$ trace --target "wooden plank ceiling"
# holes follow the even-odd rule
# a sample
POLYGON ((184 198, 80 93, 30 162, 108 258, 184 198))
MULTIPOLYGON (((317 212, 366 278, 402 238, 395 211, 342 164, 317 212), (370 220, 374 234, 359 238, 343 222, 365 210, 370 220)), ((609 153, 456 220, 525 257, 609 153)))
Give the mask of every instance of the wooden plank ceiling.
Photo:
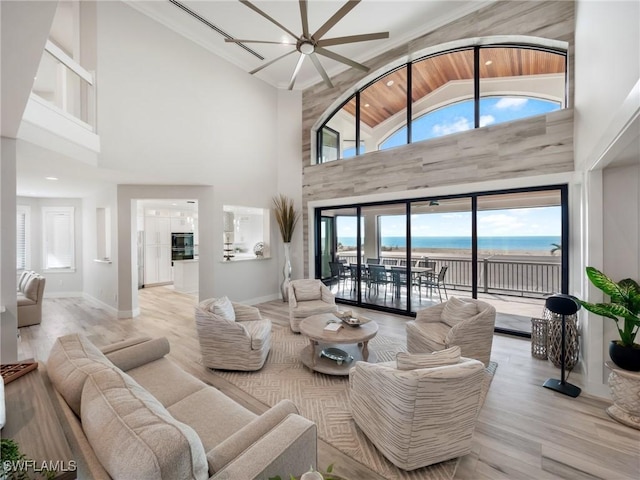
MULTIPOLYGON (((496 47, 480 49, 480 78, 511 77, 565 73, 565 56, 533 49, 519 48, 496 47)), ((412 101, 414 102, 430 94, 450 81, 473 80, 473 49, 468 49, 427 58, 412 65, 412 101)), ((405 66, 382 77, 362 91, 360 97, 361 111, 360 118, 362 122, 372 128, 406 108, 407 71, 405 66)), ((355 95, 342 109, 355 117, 355 95)))

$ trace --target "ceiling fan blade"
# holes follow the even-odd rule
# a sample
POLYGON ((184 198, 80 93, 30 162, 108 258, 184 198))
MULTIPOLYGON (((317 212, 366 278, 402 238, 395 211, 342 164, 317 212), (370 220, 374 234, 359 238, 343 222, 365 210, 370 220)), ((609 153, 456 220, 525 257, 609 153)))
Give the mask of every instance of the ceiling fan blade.
POLYGON ((288 89, 292 90, 296 80, 296 78, 298 74, 303 63, 304 59, 306 55, 301 53, 292 75, 288 89))
POLYGON ((337 37, 329 39, 319 40, 316 45, 323 47, 351 43, 374 40, 383 39, 389 38, 389 32, 379 32, 377 33, 356 35, 340 37, 337 37))
POLYGON ((281 24, 250 2, 246 0, 238 0, 243 4, 268 20, 296 39, 299 37, 295 34, 281 24))
POLYGON ((303 35, 305 38, 309 38, 308 18, 307 1, 308 0, 299 0, 301 20, 302 24, 303 31, 303 35))
POLYGON ((344 5, 315 32, 312 36, 315 40, 319 40, 326 33, 358 4, 362 0, 348 0, 346 4, 344 5))
POLYGON ((249 72, 250 74, 254 74, 263 69, 269 66, 279 60, 295 52, 297 50, 293 50, 272 60, 249 72))
POLYGON ((296 45, 296 43, 294 42, 287 42, 269 41, 257 40, 237 39, 225 39, 224 41, 227 43, 252 43, 269 44, 292 45, 296 45))
POLYGON ((315 67, 318 72, 322 77, 325 83, 329 88, 333 88, 333 85, 330 79, 315 53, 312 53, 309 55, 315 67))
POLYGON ((361 64, 351 60, 343 56, 330 51, 324 48, 320 47, 316 47, 315 52, 319 54, 332 59, 350 66, 364 71, 369 71, 369 68, 361 64))

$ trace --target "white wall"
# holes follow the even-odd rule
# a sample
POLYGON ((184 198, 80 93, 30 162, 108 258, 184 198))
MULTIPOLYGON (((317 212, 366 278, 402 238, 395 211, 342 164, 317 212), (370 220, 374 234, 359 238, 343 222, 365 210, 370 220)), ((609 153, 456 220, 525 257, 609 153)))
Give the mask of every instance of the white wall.
POLYGON ((81 199, 65 198, 17 197, 16 204, 30 206, 30 269, 42 274, 46 279, 46 284, 44 293, 45 297, 68 296, 80 296, 83 289, 83 252, 82 203, 81 199), (75 270, 67 272, 56 272, 44 270, 43 261, 43 241, 42 208, 47 207, 74 207, 75 261, 75 270))
MULTIPOLYGON (((157 183, 155 173, 170 175, 176 185, 209 185, 214 187, 210 205, 199 203, 200 261, 206 261, 205 251, 211 248, 213 262, 200 278, 201 296, 228 295, 236 301, 254 301, 274 297, 277 291, 278 259, 222 263, 222 205, 239 205, 270 209, 272 196, 278 191, 278 93, 276 89, 233 66, 127 6, 117 2, 99 2, 97 14, 98 35, 97 50, 98 106, 98 126, 102 147, 100 166, 144 173, 148 184, 157 183), (205 246, 205 229, 210 231, 209 244, 205 246)), ((136 307, 128 285, 122 285, 123 278, 128 278, 130 255, 122 249, 130 240, 121 226, 128 226, 128 220, 120 216, 129 211, 124 199, 147 198, 199 198, 186 188, 179 193, 169 194, 159 186, 155 194, 131 187, 124 193, 119 189, 118 212, 119 240, 117 264, 119 284, 118 308, 121 314, 134 313, 136 307)), ((293 146, 299 162, 300 141, 297 137, 298 147, 293 146)), ((300 190, 300 176, 295 179, 296 188, 300 190)), ((300 120, 296 124, 299 138, 300 120)), ((300 115, 299 104, 295 114, 300 115)))
MULTIPOLYGON (((581 168, 594 155, 593 148, 603 144, 602 134, 614 119, 624 100, 640 77, 640 1, 578 0, 576 4, 575 73, 575 149, 576 167, 581 168)), ((610 138, 606 145, 615 139, 610 138)))
MULTIPOLYGON (((640 282, 640 158, 636 165, 607 168, 603 170, 603 202, 605 214, 603 221, 603 239, 605 247, 603 261, 603 271, 614 280, 618 281, 624 278, 631 278, 640 282)), ((603 350, 607 353, 610 341, 619 338, 614 322, 604 318, 603 350)))
POLYGON ((101 302, 114 312, 117 310, 118 280, 118 262, 112 259, 118 259, 117 224, 117 188, 114 186, 95 193, 92 197, 83 198, 82 232, 84 243, 82 262, 83 262, 83 294, 101 302), (110 239, 112 263, 107 263, 96 262, 97 254, 97 235, 96 208, 109 208, 111 230, 110 239))
MULTIPOLYGON (((624 149, 619 142, 621 136, 628 137, 624 130, 638 110, 638 105, 629 105, 637 95, 633 93, 640 76, 640 1, 608 1, 576 0, 575 69, 575 113, 574 134, 576 171, 581 172, 584 180, 581 202, 582 212, 580 234, 582 242, 579 262, 572 263, 572 272, 579 272, 578 280, 572 283, 572 293, 592 301, 602 301, 602 293, 590 285, 584 274, 584 268, 588 265, 598 268, 615 277, 617 273, 607 271, 609 265, 615 270, 618 263, 633 259, 624 259, 616 241, 609 243, 603 233, 607 226, 622 225, 631 211, 608 207, 619 204, 629 181, 614 173, 598 170, 615 158, 600 162, 605 157, 612 157, 612 151, 624 149)), ((612 324, 604 323, 601 317, 582 312, 582 350, 586 390, 597 395, 607 395, 605 360, 609 360, 608 343, 613 337, 612 324)), ((639 233, 635 230, 635 243, 639 233)))

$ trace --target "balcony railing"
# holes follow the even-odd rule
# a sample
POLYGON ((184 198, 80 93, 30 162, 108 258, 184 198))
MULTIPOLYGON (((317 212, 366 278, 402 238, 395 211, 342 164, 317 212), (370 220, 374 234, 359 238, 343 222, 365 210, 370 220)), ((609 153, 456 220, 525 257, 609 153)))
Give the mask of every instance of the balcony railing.
MULTIPOLYGON (((485 293, 495 293, 525 297, 538 298, 555 292, 559 292, 561 287, 561 265, 558 259, 545 260, 534 257, 530 260, 523 257, 518 257, 511 259, 506 256, 482 258, 478 260, 478 292, 485 293)), ((472 260, 467 258, 447 257, 442 256, 438 257, 429 256, 429 261, 436 264, 434 272, 438 273, 443 266, 448 266, 445 281, 446 285, 461 290, 472 289, 472 260)), ((356 263, 358 256, 351 254, 338 254, 340 261, 345 261, 349 263, 356 263)), ((394 258, 381 256, 381 263, 390 264, 394 258)), ((424 257, 411 257, 412 262, 420 260, 424 257)), ((395 257, 400 265, 401 260, 395 257)))
POLYGON ((51 41, 47 41, 39 67, 33 84, 33 93, 48 104, 91 131, 96 131, 96 97, 94 75, 79 64, 51 41))

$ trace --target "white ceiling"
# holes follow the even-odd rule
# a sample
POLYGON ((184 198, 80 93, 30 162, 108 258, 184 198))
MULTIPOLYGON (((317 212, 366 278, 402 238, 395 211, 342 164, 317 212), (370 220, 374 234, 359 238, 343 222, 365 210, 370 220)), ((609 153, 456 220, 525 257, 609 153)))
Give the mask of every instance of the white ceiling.
MULTIPOLYGON (((363 0, 322 37, 327 38, 388 31, 390 38, 328 47, 327 49, 360 63, 464 15, 487 5, 492 1, 465 0, 363 0)), ((260 60, 234 43, 226 43, 221 35, 167 0, 159 1, 129 1, 128 4, 239 67, 248 72, 294 49, 291 45, 246 43, 248 47, 263 56, 265 60, 260 60)), ((237 39, 276 41, 293 40, 291 36, 259 14, 235 0, 177 0, 183 5, 220 29, 237 39)), ((295 34, 302 35, 302 25, 298 0, 263 1, 253 0, 253 4, 295 34)), ((261 70, 255 75, 277 88, 287 88, 299 56, 297 52, 261 70)), ((313 33, 345 4, 345 0, 309 0, 308 5, 309 31, 313 33)), ((294 89, 304 89, 321 81, 321 77, 310 61, 306 59, 298 76, 294 89)), ((329 78, 351 67, 322 56, 318 56, 329 78)))

